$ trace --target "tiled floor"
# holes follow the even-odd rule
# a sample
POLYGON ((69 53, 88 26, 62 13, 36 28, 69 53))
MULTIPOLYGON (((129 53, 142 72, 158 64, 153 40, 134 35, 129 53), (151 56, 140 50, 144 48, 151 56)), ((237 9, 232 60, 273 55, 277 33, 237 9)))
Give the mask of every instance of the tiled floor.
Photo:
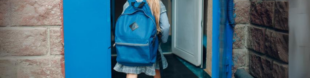
MULTIPOLYGON (((176 56, 172 54, 168 55, 165 55, 166 59, 167 57, 168 64, 169 64, 167 69, 163 70, 162 78, 198 78, 195 74, 190 71, 185 65, 176 58, 178 56, 176 56)), ((112 78, 126 78, 126 75, 124 73, 120 73, 113 70, 112 71, 112 78)), ((145 75, 146 74, 141 74, 137 77, 140 78, 153 78, 153 77, 145 75)), ((116 57, 112 57, 112 69, 115 64, 116 62, 116 57)))

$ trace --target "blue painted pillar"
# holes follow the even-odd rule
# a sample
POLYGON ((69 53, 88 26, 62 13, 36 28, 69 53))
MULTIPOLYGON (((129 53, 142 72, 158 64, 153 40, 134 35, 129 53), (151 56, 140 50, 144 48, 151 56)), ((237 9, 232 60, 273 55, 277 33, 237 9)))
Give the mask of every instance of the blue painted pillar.
POLYGON ((213 24, 212 29, 212 73, 212 78, 231 78, 232 70, 232 66, 233 64, 232 60, 232 56, 233 36, 233 27, 234 19, 232 15, 233 11, 233 3, 230 3, 234 1, 232 0, 213 0, 213 8, 212 17, 213 15, 212 24, 213 24))
POLYGON ((111 42, 111 27, 110 4, 110 0, 63 0, 64 23, 64 27, 65 59, 65 74, 66 78, 111 78, 111 50, 109 49, 111 42))
POLYGON ((213 1, 212 10, 213 8, 212 15, 213 16, 212 23, 212 70, 211 68, 212 74, 212 78, 219 78, 220 73, 219 72, 219 65, 220 59, 219 61, 220 56, 219 53, 220 43, 219 45, 220 41, 220 12, 221 14, 220 5, 220 1, 218 0, 213 0, 212 3, 213 1))

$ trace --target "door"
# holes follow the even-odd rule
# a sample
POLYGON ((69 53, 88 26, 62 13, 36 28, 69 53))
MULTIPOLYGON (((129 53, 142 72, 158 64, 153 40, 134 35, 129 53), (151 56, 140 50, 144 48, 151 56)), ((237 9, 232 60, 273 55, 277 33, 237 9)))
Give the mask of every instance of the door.
POLYGON ((202 23, 203 15, 203 0, 173 0, 172 3, 173 12, 172 13, 172 52, 180 57, 197 66, 200 66, 202 62, 202 46, 203 48, 202 39, 202 31, 203 27, 202 23))
POLYGON ((64 14, 64 32, 65 54, 65 74, 66 78, 111 78, 111 52, 109 48, 111 43, 110 28, 111 24, 110 13, 110 0, 63 0, 64 14))
POLYGON ((310 33, 309 29, 310 29, 310 5, 309 6, 310 1, 308 0, 289 0, 289 14, 288 20, 289 22, 289 33, 288 38, 289 36, 288 43, 289 41, 288 49, 289 47, 288 58, 289 63, 288 70, 287 72, 286 70, 286 74, 288 73, 289 78, 304 78, 308 77, 309 78, 310 76, 309 71, 310 73, 310 67, 309 69, 310 64, 309 59, 310 61, 310 40, 309 42, 310 37, 309 33, 310 33))

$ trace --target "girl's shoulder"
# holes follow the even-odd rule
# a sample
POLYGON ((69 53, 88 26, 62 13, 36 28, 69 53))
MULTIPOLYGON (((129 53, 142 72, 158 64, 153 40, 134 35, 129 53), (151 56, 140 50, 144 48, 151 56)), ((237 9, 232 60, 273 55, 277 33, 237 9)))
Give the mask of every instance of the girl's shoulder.
POLYGON ((166 8, 162 1, 160 0, 160 12, 162 13, 166 12, 166 8))

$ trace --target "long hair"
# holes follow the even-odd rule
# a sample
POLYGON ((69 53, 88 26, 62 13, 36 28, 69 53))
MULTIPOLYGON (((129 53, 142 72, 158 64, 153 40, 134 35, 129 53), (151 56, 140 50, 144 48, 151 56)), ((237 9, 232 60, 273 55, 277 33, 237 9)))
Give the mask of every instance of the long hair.
POLYGON ((157 31, 158 33, 161 32, 160 26, 159 26, 160 12, 160 0, 147 0, 148 3, 151 9, 153 16, 154 14, 156 25, 157 31))

